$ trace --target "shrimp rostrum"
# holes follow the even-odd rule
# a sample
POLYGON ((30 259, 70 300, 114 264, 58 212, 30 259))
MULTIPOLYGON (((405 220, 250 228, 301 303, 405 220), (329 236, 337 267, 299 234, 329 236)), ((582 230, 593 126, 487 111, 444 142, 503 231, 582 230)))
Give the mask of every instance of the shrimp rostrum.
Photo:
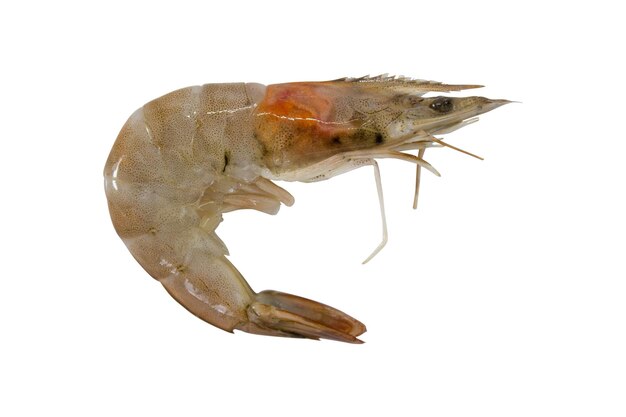
POLYGON ((321 82, 298 82, 265 86, 254 83, 207 84, 178 90, 148 103, 131 115, 119 134, 106 163, 104 171, 106 195, 114 228, 134 257, 149 274, 161 283, 174 299, 199 318, 226 331, 239 330, 255 334, 316 339, 322 338, 355 343, 366 328, 362 323, 335 308, 304 298, 276 291, 255 292, 227 258, 228 250, 215 231, 225 213, 241 209, 252 209, 271 214, 277 213, 281 204, 289 206, 295 201, 287 191, 275 184, 275 180, 312 182, 326 179, 363 166, 373 166, 383 221, 383 241, 374 253, 382 248, 387 236, 377 158, 394 158, 416 164, 418 185, 421 167, 438 174, 423 158, 425 149, 431 147, 453 147, 434 136, 450 132, 476 120, 476 116, 509 102, 478 97, 423 97, 427 92, 447 92, 479 87, 474 85, 451 85, 399 77, 379 76, 321 82))

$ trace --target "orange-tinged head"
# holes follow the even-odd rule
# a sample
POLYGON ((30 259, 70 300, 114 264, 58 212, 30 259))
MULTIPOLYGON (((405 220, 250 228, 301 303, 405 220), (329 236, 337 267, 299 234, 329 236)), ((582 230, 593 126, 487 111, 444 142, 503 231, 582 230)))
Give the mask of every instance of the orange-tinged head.
POLYGON ((355 92, 347 85, 335 85, 331 82, 327 83, 302 82, 272 85, 268 86, 263 101, 258 105, 256 115, 256 134, 259 141, 263 144, 266 157, 265 163, 271 171, 278 172, 296 169, 325 159, 338 153, 361 147, 374 146, 383 139, 380 133, 364 125, 364 120, 347 101, 355 92))
POLYGON ((275 179, 309 181, 327 178, 368 163, 379 157, 398 157, 398 152, 427 147, 434 133, 453 130, 465 124, 476 116, 506 103, 506 100, 491 100, 480 97, 421 97, 428 91, 453 91, 478 86, 468 85, 455 86, 423 81, 389 77, 375 77, 359 79, 346 79, 324 82, 301 82, 271 85, 266 88, 264 98, 258 102, 255 114, 255 136, 263 147, 264 165, 275 179))

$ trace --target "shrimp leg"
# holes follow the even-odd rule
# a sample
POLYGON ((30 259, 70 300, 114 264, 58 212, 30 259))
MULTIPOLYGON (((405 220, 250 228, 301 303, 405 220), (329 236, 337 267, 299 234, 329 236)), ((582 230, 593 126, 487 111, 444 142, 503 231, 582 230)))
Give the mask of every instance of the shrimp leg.
POLYGON ((361 263, 366 264, 378 254, 385 246, 388 240, 388 233, 385 210, 383 192, 380 171, 378 163, 373 159, 367 161, 373 166, 378 197, 380 211, 382 224, 382 240, 372 253, 361 263))
MULTIPOLYGON (((413 209, 417 209, 419 191, 420 187, 421 175, 421 165, 416 165, 415 189, 414 196, 413 205, 413 209)), ((425 152, 425 148, 421 148, 418 152, 418 156, 417 157, 422 160, 425 152)))

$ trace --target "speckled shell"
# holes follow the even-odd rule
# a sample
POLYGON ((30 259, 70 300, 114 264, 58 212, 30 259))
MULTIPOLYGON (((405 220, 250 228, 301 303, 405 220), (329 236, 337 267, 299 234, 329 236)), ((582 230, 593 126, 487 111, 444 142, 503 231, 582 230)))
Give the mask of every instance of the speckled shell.
POLYGON ((215 228, 221 220, 221 189, 228 190, 237 179, 253 178, 258 175, 261 149, 254 137, 251 119, 254 107, 263 94, 264 86, 257 84, 234 83, 230 84, 211 84, 180 89, 150 102, 134 112, 123 127, 111 151, 104 170, 106 192, 112 221, 117 232, 137 260, 151 276, 164 283, 184 271, 192 288, 187 288, 187 292, 196 293, 199 302, 214 305, 218 317, 212 323, 230 331, 238 322, 246 319, 242 315, 249 300, 251 291, 243 279, 231 279, 236 270, 224 256, 226 249, 210 227, 200 227, 202 222, 213 222, 215 228), (203 199, 207 200, 205 211, 196 209, 203 199), (215 294, 215 300, 206 300, 211 294, 215 294), (231 300, 232 305, 225 305, 224 300, 231 300), (205 195, 207 189, 211 190, 211 196, 205 195), (210 286, 213 291, 203 291, 210 286))

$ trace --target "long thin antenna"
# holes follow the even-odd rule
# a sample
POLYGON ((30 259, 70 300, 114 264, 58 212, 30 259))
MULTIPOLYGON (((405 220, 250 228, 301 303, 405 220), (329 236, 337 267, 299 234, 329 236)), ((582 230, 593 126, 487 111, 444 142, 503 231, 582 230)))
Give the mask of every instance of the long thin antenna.
POLYGON ((459 152, 463 153, 478 159, 480 160, 484 160, 484 158, 469 152, 462 149, 449 144, 431 135, 430 140, 431 140, 445 147, 448 147, 459 152))

